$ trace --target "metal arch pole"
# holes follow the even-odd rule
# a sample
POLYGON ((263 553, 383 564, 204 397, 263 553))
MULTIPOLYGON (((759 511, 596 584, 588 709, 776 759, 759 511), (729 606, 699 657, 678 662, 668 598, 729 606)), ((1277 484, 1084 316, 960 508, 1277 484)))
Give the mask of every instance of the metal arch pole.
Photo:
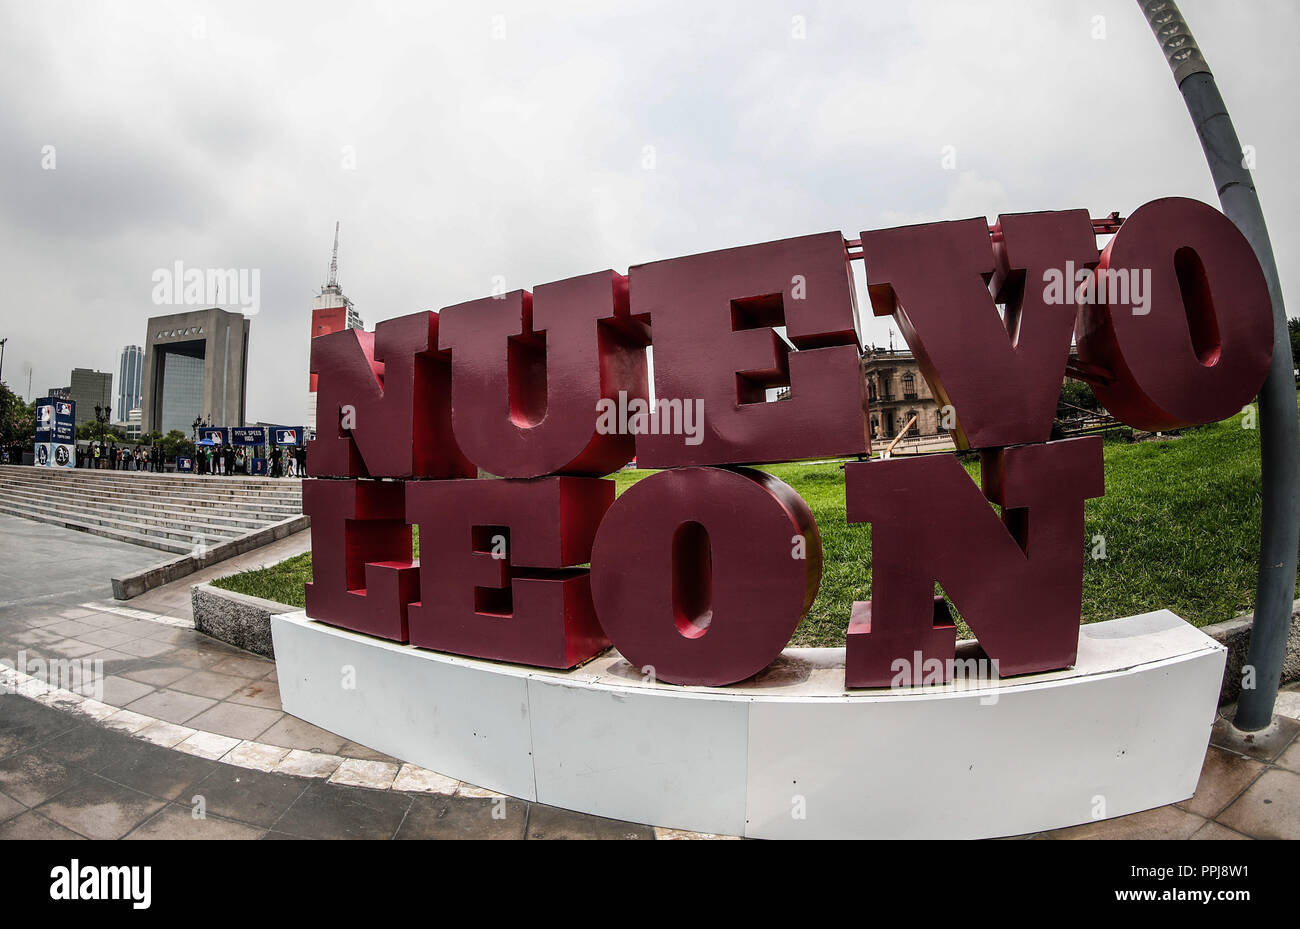
POLYGON ((1254 688, 1242 688, 1234 725, 1241 731, 1256 732, 1271 724, 1288 638, 1295 590, 1300 522, 1300 430, 1287 319, 1275 261, 1263 214, 1250 171, 1245 167, 1243 151, 1212 73, 1173 0, 1137 0, 1165 54, 1200 139, 1225 214, 1239 227, 1254 249, 1267 280, 1274 318, 1274 349, 1271 366, 1259 397, 1261 444, 1262 501, 1261 542, 1254 619, 1245 667, 1254 669, 1254 688))

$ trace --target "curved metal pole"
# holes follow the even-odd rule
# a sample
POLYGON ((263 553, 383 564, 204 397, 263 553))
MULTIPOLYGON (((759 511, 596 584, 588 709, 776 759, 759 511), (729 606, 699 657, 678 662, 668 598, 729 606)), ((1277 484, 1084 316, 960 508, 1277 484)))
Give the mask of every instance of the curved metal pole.
POLYGON ((1250 171, 1244 166, 1243 150, 1212 75, 1175 3, 1170 0, 1137 0, 1165 54, 1200 138, 1225 215, 1234 221, 1252 245, 1266 277, 1272 302, 1275 343, 1271 366, 1259 397, 1261 444, 1262 501, 1261 546, 1254 618, 1246 666, 1254 669, 1254 688, 1242 688, 1234 725, 1241 731, 1259 731, 1271 723, 1289 632, 1296 583, 1297 549, 1300 540, 1300 426, 1286 313, 1271 244, 1250 171))

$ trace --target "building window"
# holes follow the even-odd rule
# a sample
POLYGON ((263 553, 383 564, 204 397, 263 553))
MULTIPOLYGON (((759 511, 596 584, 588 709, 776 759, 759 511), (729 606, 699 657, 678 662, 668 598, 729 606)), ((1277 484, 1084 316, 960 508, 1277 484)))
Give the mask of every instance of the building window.
POLYGON ((914 377, 910 372, 903 376, 902 381, 903 394, 905 399, 914 399, 917 397, 914 377))
POLYGON ((920 435, 919 424, 919 413, 915 410, 908 410, 907 417, 910 425, 907 431, 908 437, 916 437, 920 435))
POLYGON ((869 399, 873 401, 877 399, 877 392, 874 378, 868 378, 867 384, 868 384, 869 399))
POLYGON ((942 409, 935 411, 936 421, 936 431, 941 434, 947 433, 947 429, 945 425, 944 417, 944 413, 942 409))

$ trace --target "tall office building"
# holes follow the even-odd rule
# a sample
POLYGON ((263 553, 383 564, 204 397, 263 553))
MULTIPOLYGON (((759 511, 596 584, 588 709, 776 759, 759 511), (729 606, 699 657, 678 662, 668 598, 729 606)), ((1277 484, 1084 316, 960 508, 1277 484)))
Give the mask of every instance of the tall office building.
MULTIPOLYGON (((313 300, 311 328, 311 338, 345 329, 364 329, 364 324, 352 303, 344 294, 337 280, 337 265, 339 224, 336 222, 336 232, 328 280, 321 288, 320 293, 313 300)), ((309 374, 309 391, 305 426, 312 431, 316 429, 317 375, 309 374)))
POLYGON ((95 422, 95 406, 113 407, 112 372, 100 372, 84 368, 74 368, 71 373, 70 385, 66 393, 66 398, 75 402, 75 423, 78 427, 85 422, 95 422))
POLYGON ((123 418, 131 410, 140 408, 143 377, 143 369, 144 353, 142 347, 135 345, 127 345, 123 349, 120 355, 116 409, 123 418))
POLYGON ((174 429, 189 435, 194 419, 200 418, 216 426, 243 426, 245 421, 247 358, 250 320, 241 314, 215 308, 156 317, 149 320, 143 367, 141 428, 145 434, 155 431, 165 434, 174 429))

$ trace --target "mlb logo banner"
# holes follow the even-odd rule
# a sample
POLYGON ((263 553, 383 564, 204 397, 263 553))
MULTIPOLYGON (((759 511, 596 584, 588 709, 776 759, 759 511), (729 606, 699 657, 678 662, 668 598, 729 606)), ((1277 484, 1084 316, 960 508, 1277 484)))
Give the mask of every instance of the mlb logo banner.
POLYGON ((227 440, 226 436, 227 430, 223 427, 204 427, 200 432, 200 439, 209 441, 216 444, 221 445, 227 444, 227 440))
POLYGON ((193 459, 189 457, 178 456, 176 459, 176 465, 177 471, 186 472, 193 472, 194 468, 193 459))
POLYGON ((301 443, 303 435, 303 429, 300 427, 276 427, 274 430, 275 444, 281 446, 295 446, 301 443))

